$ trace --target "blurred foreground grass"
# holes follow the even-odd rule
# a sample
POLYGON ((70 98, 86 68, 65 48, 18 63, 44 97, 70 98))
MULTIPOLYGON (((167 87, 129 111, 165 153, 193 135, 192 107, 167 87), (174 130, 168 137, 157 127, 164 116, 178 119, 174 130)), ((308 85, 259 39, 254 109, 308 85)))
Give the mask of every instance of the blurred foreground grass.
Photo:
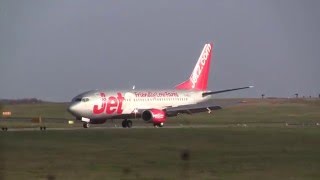
POLYGON ((254 128, 250 127, 246 128, 241 127, 227 128, 212 128, 150 129, 121 129, 58 131, 7 132, 0 134, 1 147, 0 154, 0 179, 44 179, 48 178, 65 179, 238 179, 320 179, 320 138, 320 129, 315 127, 285 128, 254 128))

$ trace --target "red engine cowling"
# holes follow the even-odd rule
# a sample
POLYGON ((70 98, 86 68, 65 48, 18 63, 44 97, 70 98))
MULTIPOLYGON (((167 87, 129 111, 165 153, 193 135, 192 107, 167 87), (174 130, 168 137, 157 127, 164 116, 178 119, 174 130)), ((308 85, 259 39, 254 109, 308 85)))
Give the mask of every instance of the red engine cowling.
POLYGON ((157 109, 153 109, 149 110, 145 110, 142 114, 142 119, 145 121, 151 121, 155 124, 160 124, 165 122, 167 117, 165 111, 157 109))

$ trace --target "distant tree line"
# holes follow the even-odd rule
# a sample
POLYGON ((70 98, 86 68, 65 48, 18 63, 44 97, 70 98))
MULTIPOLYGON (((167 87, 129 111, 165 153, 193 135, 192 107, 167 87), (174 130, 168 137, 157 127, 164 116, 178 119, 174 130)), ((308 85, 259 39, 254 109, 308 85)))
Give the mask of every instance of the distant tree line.
POLYGON ((30 104, 43 103, 43 101, 39 99, 35 98, 25 98, 23 99, 2 99, 0 100, 0 104, 30 104))
MULTIPOLYGON (((294 96, 297 98, 299 98, 299 93, 295 93, 294 96)), ((261 94, 261 98, 264 99, 265 98, 265 94, 261 94)), ((318 98, 320 98, 320 94, 318 94, 318 98)), ((309 96, 309 98, 312 98, 312 96, 309 96)), ((305 96, 301 96, 304 98, 305 98, 305 96)))

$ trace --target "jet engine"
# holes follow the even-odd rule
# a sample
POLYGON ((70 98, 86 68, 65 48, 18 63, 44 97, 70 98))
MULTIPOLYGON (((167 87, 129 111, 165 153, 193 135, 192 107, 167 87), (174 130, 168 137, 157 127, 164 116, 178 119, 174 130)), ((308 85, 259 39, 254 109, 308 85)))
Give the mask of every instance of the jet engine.
POLYGON ((166 117, 166 112, 162 110, 158 109, 149 109, 151 110, 147 110, 143 111, 142 115, 141 116, 144 121, 151 122, 155 124, 153 125, 158 125, 162 126, 163 124, 166 120, 167 116, 166 117))

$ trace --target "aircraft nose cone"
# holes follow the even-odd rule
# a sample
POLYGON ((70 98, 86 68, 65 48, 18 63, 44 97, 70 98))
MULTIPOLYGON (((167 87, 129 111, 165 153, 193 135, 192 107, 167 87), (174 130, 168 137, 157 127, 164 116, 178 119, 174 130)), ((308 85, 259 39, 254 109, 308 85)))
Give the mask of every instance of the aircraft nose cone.
POLYGON ((77 112, 77 105, 75 104, 71 104, 68 108, 67 110, 73 115, 76 116, 77 112))

